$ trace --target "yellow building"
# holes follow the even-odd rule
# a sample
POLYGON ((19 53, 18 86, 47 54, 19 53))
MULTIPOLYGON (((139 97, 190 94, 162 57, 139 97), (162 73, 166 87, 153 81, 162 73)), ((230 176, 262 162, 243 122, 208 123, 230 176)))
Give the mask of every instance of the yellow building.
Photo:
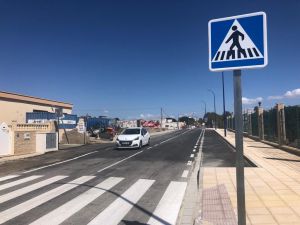
POLYGON ((73 104, 45 99, 37 97, 29 96, 18 94, 6 92, 0 92, 0 124, 3 122, 11 126, 12 122, 22 123, 26 123, 26 112, 55 112, 55 109, 59 108, 63 108, 63 113, 72 114, 73 104))

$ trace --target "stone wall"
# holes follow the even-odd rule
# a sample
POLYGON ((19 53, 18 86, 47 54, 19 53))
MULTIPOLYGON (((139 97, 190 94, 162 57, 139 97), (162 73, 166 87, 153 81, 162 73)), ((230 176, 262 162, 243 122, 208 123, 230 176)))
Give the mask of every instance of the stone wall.
POLYGON ((27 154, 36 152, 36 132, 34 131, 15 131, 14 136, 14 154, 17 155, 27 154))
POLYGON ((78 129, 74 129, 70 131, 66 131, 67 135, 67 138, 65 132, 61 132, 60 130, 61 139, 60 144, 86 144, 90 142, 89 138, 88 136, 84 137, 85 134, 84 133, 80 133, 76 130, 78 129))

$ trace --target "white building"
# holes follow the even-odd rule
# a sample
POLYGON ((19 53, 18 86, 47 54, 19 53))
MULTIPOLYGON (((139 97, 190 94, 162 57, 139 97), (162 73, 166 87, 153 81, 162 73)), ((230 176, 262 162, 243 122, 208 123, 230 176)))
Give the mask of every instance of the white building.
POLYGON ((171 118, 165 118, 167 119, 163 119, 162 122, 162 128, 171 129, 169 130, 176 129, 180 129, 186 124, 183 122, 177 122, 175 119, 171 118))

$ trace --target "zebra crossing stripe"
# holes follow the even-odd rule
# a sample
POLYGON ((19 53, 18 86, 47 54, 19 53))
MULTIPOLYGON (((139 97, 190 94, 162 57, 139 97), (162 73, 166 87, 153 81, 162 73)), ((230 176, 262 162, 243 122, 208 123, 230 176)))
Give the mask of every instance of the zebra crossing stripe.
POLYGON ((36 176, 31 176, 18 180, 8 183, 4 184, 0 186, 0 191, 3 190, 13 187, 17 185, 31 181, 39 178, 43 176, 41 175, 34 175, 36 176))
POLYGON ((114 177, 110 177, 99 184, 80 195, 70 201, 69 201, 58 208, 45 215, 32 223, 29 225, 42 225, 40 224, 47 225, 54 225, 62 223, 64 221, 83 208, 97 198, 113 187, 124 179, 125 178, 114 177))
POLYGON ((240 52, 237 50, 219 51, 217 53, 215 57, 214 61, 225 61, 239 59, 255 58, 260 57, 260 55, 258 51, 255 47, 251 48, 247 48, 243 50, 245 51, 240 52), (222 56, 219 58, 220 54, 222 56))
POLYGON ((152 216, 147 223, 149 225, 164 225, 166 224, 175 225, 180 208, 184 195, 187 186, 187 182, 178 182, 172 181, 169 185, 162 198, 154 211, 152 216))
POLYGON ((50 184, 62 179, 66 178, 68 176, 56 176, 49 179, 45 180, 42 181, 25 187, 8 193, 1 196, 0 197, 0 203, 3 203, 10 200, 25 194, 33 191, 50 184))
POLYGON ((101 224, 110 225, 117 225, 126 215, 130 210, 145 193, 151 186, 155 181, 154 180, 140 179, 134 184, 125 192, 117 199, 102 212, 95 217, 88 225, 97 225, 101 224))
POLYGON ((42 204, 47 202, 52 199, 68 191, 73 189, 82 184, 96 177, 94 176, 83 176, 79 178, 69 182, 42 194, 27 201, 10 208, 4 211, 0 212, 0 224, 4 223, 28 211, 42 204))
POLYGON ((186 178, 187 178, 189 171, 188 170, 184 170, 181 177, 186 178))
POLYGON ((3 181, 7 180, 18 177, 20 175, 7 175, 9 176, 5 176, 0 178, 0 182, 3 181))

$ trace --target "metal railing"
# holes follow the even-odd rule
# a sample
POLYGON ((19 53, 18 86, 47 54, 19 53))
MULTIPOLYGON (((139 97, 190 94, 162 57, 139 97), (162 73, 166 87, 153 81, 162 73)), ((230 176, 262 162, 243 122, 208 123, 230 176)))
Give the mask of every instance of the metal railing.
MULTIPOLYGON (((260 132, 264 135, 260 138, 264 140, 280 144, 281 145, 286 145, 297 148, 300 148, 300 105, 290 106, 283 107, 282 112, 277 104, 274 108, 262 110, 262 115, 259 120, 259 113, 257 108, 251 112, 244 113, 243 118, 244 118, 243 123, 244 128, 244 132, 252 136, 259 137, 260 132)), ((235 130, 235 122, 233 116, 227 117, 229 129, 235 130)))

